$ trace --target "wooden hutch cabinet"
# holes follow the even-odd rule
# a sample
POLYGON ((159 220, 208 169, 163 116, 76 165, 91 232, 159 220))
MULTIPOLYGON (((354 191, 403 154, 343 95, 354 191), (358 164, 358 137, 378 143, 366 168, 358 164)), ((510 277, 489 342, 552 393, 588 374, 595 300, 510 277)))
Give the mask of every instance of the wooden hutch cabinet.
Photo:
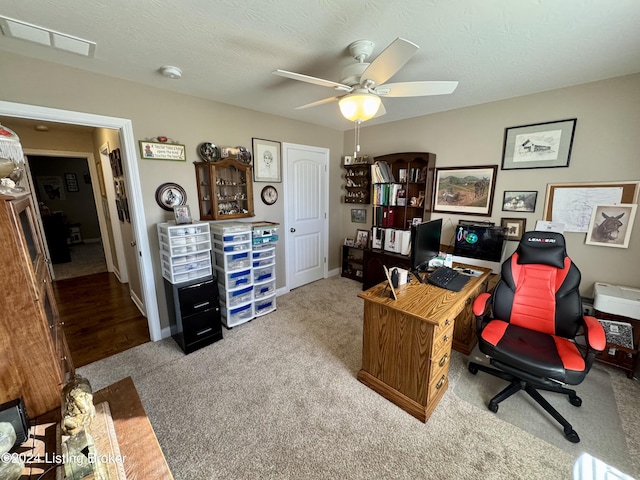
POLYGON ((5 285, 3 292, 3 304, 0 326, 0 403, 23 397, 28 415, 34 417, 60 407, 62 386, 73 375, 73 368, 58 312, 48 268, 45 261, 43 241, 37 227, 33 204, 29 193, 16 196, 0 195, 0 258, 5 285))
POLYGON ((235 159, 228 158, 217 162, 194 162, 198 187, 198 202, 200 213, 200 220, 227 220, 250 217, 254 216, 252 174, 252 169, 251 165, 235 159))

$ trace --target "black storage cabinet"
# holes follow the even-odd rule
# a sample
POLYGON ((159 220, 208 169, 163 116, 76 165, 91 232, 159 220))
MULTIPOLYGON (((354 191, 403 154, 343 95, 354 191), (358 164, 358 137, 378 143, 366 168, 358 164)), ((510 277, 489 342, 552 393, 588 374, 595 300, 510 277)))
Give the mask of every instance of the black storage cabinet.
POLYGON ((174 284, 165 279, 165 289, 172 336, 186 354, 213 343, 223 338, 222 334, 221 319, 217 283, 214 276, 189 282, 174 284))

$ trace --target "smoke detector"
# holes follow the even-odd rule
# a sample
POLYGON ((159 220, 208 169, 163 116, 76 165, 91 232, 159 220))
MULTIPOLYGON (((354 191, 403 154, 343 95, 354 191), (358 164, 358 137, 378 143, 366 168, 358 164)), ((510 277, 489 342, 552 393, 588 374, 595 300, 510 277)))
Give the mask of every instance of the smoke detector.
POLYGON ((182 77, 182 71, 179 67, 167 65, 160 67, 160 71, 163 76, 174 79, 178 79, 182 77))

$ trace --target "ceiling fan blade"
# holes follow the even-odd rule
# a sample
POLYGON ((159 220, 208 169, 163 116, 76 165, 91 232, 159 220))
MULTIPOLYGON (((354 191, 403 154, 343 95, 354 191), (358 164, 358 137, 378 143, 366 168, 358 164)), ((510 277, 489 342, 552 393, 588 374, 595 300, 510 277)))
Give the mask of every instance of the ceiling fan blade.
POLYGON ((367 80, 372 80, 376 85, 380 85, 392 77, 417 51, 421 47, 411 42, 402 38, 398 38, 385 48, 385 50, 366 68, 361 77, 361 84, 364 86, 367 80))
POLYGON ((450 94, 458 87, 458 81, 416 81, 414 82, 405 82, 384 84, 374 90, 376 94, 387 97, 405 97, 424 96, 450 94))
POLYGON ((317 85, 329 87, 347 91, 351 91, 353 87, 336 82, 293 72, 278 69, 272 72, 273 74, 292 79, 309 83, 317 85))
POLYGON ((384 108, 384 104, 381 103, 379 107, 378 111, 374 117, 372 118, 377 118, 387 113, 385 107, 384 108))
POLYGON ((342 97, 330 97, 307 104, 301 106, 295 107, 296 111, 298 109, 304 109, 313 107, 329 103, 336 101, 337 101, 342 97))

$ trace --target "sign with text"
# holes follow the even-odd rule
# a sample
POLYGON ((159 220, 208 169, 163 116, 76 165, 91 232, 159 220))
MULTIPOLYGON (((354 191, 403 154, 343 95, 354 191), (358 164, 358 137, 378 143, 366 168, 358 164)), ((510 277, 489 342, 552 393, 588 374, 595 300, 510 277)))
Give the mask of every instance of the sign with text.
POLYGON ((140 141, 140 146, 141 158, 146 159, 168 160, 177 161, 186 161, 185 146, 181 144, 152 142, 146 141, 140 141))

